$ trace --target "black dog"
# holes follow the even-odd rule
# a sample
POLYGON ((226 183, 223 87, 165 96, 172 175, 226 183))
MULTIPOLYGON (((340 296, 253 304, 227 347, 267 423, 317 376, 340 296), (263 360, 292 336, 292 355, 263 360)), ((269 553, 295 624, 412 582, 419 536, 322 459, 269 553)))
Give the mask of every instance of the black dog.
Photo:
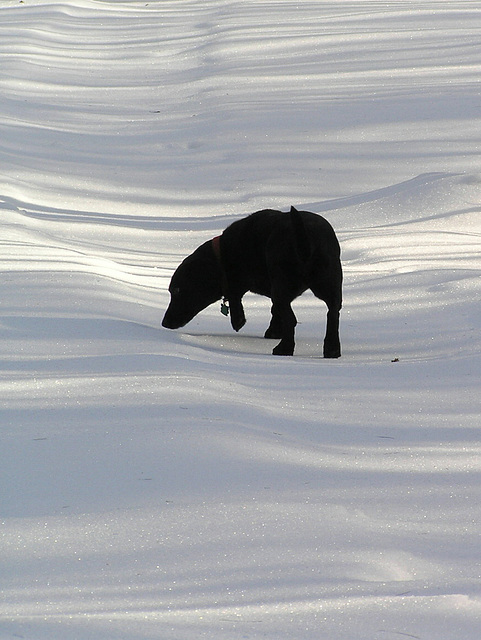
POLYGON ((295 345, 294 336, 297 321, 291 306, 292 301, 308 289, 328 305, 327 324, 323 353, 325 358, 337 358, 341 355, 339 336, 339 314, 342 303, 342 273, 339 244, 332 226, 322 216, 306 211, 297 211, 293 206, 288 214, 273 210, 259 211, 233 223, 219 236, 204 243, 181 263, 173 275, 169 288, 171 300, 162 322, 163 327, 174 329, 184 326, 203 309, 222 298, 222 309, 226 316, 230 309, 232 329, 239 331, 246 322, 242 302, 243 295, 249 291, 269 297, 272 301, 272 318, 264 337, 280 339, 280 343, 273 350, 274 355, 293 355, 295 345))

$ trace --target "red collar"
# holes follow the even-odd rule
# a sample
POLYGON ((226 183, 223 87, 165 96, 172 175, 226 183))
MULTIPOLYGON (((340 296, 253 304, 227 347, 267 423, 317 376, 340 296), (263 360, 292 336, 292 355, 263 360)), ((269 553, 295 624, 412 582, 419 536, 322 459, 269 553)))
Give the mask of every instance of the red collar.
POLYGON ((212 239, 212 246, 214 253, 222 268, 221 258, 220 245, 220 237, 222 236, 217 236, 212 239))

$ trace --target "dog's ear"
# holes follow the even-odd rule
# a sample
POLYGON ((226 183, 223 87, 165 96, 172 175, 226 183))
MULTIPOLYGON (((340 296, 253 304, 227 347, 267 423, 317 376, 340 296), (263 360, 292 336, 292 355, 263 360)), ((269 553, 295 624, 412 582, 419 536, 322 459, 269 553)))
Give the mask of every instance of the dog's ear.
POLYGON ((291 209, 290 212, 292 213, 296 213, 298 212, 296 208, 295 207, 291 205, 291 209))

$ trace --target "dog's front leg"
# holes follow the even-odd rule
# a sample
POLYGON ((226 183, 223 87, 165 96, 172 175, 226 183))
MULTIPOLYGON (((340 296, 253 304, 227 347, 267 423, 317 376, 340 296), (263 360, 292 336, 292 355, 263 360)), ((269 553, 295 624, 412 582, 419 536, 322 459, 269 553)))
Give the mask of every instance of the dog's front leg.
POLYGON ((269 326, 265 332, 264 338, 271 339, 279 339, 283 337, 282 328, 282 323, 280 319, 276 317, 272 316, 269 326))
POLYGON ((246 323, 246 319, 242 302, 241 297, 237 296, 233 296, 229 298, 229 306, 231 322, 233 328, 237 333, 246 323))

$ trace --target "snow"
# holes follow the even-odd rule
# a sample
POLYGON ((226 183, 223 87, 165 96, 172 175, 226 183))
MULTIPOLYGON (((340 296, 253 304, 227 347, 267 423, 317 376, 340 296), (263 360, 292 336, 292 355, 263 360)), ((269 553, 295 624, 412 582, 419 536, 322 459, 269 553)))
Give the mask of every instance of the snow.
POLYGON ((405 1, 151 0, 146 1, 4 0, 0 6, 0 269, 0 407, 1 639, 66 640, 328 639, 333 640, 478 640, 481 627, 480 496, 481 271, 480 68, 481 1, 405 1), (326 307, 308 293, 294 303, 299 322, 294 358, 270 357, 273 342, 261 339, 269 318, 269 300, 246 295, 247 326, 235 335, 215 304, 178 332, 160 328, 171 273, 186 254, 243 215, 264 207, 289 208, 291 204, 323 214, 336 229, 342 246, 345 303, 341 319, 342 359, 321 359, 326 307))

